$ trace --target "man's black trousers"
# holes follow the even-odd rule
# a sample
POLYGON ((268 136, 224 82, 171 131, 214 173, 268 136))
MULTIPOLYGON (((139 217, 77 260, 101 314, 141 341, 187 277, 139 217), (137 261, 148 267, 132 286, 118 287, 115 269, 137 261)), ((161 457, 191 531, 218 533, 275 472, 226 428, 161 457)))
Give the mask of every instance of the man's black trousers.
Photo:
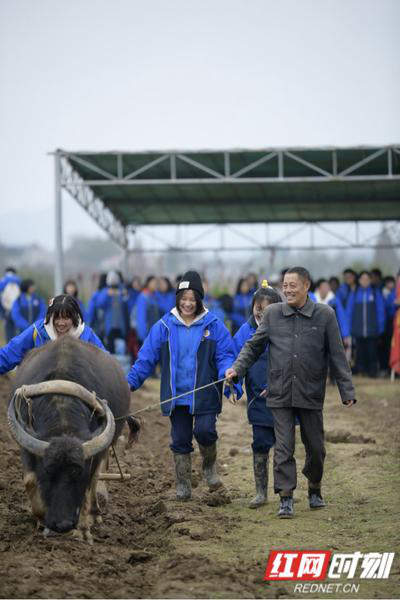
POLYGON ((322 410, 314 410, 299 408, 271 408, 273 417, 276 441, 274 451, 274 491, 282 496, 286 495, 290 496, 297 485, 296 461, 294 456, 295 448, 295 438, 296 416, 300 425, 301 438, 305 448, 306 455, 303 473, 309 482, 310 487, 318 487, 322 479, 324 461, 326 453, 324 443, 324 435, 322 410))

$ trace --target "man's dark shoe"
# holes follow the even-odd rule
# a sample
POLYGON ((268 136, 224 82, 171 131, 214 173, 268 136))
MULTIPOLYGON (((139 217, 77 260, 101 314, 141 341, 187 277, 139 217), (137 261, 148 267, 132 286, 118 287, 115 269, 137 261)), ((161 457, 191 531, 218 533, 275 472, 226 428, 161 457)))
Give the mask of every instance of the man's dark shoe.
POLYGON ((319 509, 323 508, 327 505, 326 504, 322 497, 321 492, 320 490, 309 490, 308 497, 309 495, 309 505, 311 509, 319 509))
POLYGON ((293 502, 293 498, 291 497, 281 497, 280 500, 280 504, 278 513, 278 517, 281 518, 293 518, 294 514, 293 502))

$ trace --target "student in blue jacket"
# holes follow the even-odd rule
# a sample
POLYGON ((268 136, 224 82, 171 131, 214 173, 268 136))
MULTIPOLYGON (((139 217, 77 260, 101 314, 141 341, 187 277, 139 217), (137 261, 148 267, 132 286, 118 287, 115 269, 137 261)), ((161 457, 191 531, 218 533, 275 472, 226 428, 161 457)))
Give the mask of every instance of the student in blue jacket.
POLYGON ((84 323, 78 302, 71 296, 62 294, 56 297, 51 300, 44 319, 40 319, 31 325, 20 334, 14 337, 7 345, 0 349, 0 374, 4 374, 20 364, 27 352, 36 347, 39 347, 64 335, 70 335, 79 339, 97 346, 103 350, 105 349, 102 343, 90 328, 84 323))
POLYGON ((216 470, 217 442, 216 419, 222 408, 222 383, 194 392, 192 390, 223 378, 226 367, 230 365, 234 358, 233 343, 230 335, 224 324, 203 305, 204 291, 199 274, 194 271, 187 271, 178 284, 176 294, 176 306, 153 325, 127 377, 131 389, 136 391, 153 371, 157 363, 161 363, 161 402, 187 392, 183 397, 161 404, 162 415, 170 417, 171 427, 171 448, 174 458, 176 474, 176 496, 178 500, 188 500, 191 496, 191 454, 193 450, 192 440, 194 436, 198 443, 202 458, 203 473, 210 490, 218 489, 222 484, 216 470))
POLYGON ((377 377, 378 367, 378 337, 384 332, 385 326, 385 310, 384 301, 381 293, 378 289, 371 287, 371 274, 367 271, 362 271, 359 277, 359 285, 355 292, 351 292, 346 309, 351 327, 351 332, 355 339, 356 345, 356 364, 353 372, 367 374, 371 377, 377 377))
POLYGON ((1 318, 3 318, 5 323, 5 334, 7 342, 16 335, 16 329, 11 314, 12 305, 20 293, 21 278, 17 275, 16 270, 12 267, 7 267, 5 271, 4 277, 0 279, 0 310, 1 318))
POLYGON ((142 344, 147 336, 152 326, 157 322, 160 317, 160 310, 158 302, 157 289, 157 278, 151 274, 146 281, 143 290, 139 295, 134 310, 134 314, 133 316, 136 327, 139 343, 142 344))
MULTIPOLYGON (((266 406, 268 346, 254 365, 250 368, 245 377, 245 383, 247 399, 247 408, 248 418, 253 430, 253 441, 252 445, 253 455, 253 463, 256 495, 249 504, 249 508, 257 508, 264 504, 267 500, 268 474, 268 467, 269 451, 275 443, 274 425, 271 410, 266 406)), ((239 355, 241 349, 249 338, 253 335, 262 320, 265 309, 271 304, 281 301, 278 293, 264 280, 261 287, 254 293, 251 306, 252 315, 246 323, 242 325, 234 337, 235 356, 239 355)))
POLYGON ((157 301, 159 308, 159 314, 160 316, 170 311, 175 305, 176 297, 175 290, 172 285, 168 277, 159 277, 157 284, 158 288, 156 292, 157 301))
POLYGON ((232 333, 235 334, 238 330, 247 320, 251 315, 250 309, 252 300, 253 293, 251 292, 247 278, 240 278, 237 287, 233 300, 233 310, 231 314, 232 325, 233 329, 232 333))
POLYGON ((126 288, 121 285, 121 278, 118 272, 112 270, 107 273, 106 282, 107 287, 100 291, 96 299, 95 307, 103 311, 103 315, 105 332, 105 342, 107 350, 112 354, 116 354, 116 340, 120 339, 124 340, 126 345, 129 325, 129 314, 128 310, 129 296, 126 288))
POLYGON ((63 293, 73 296, 77 301, 80 307, 84 322, 87 322, 88 318, 87 311, 84 303, 79 297, 79 293, 78 286, 75 280, 69 278, 64 284, 63 293))
POLYGON ((34 281, 30 279, 27 279, 22 281, 20 286, 21 292, 17 299, 13 303, 11 311, 11 315, 18 333, 20 333, 36 321, 36 320, 44 318, 46 311, 46 306, 44 300, 35 293, 36 287, 34 281))

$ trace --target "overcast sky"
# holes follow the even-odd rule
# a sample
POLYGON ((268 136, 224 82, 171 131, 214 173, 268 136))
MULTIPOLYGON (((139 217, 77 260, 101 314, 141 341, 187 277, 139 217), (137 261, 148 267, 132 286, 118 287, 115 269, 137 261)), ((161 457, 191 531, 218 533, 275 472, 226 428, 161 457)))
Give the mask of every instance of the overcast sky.
MULTIPOLYGON (((399 100, 400 96, 400 1, 394 0, 64 0, 0 0, 0 241, 19 244, 35 241, 49 247, 53 244, 53 160, 47 153, 59 148, 74 150, 146 149, 257 148, 270 146, 377 145, 400 142, 399 100)), ((65 196, 64 217, 66 244, 73 233, 97 234, 99 230, 74 201, 65 196)))

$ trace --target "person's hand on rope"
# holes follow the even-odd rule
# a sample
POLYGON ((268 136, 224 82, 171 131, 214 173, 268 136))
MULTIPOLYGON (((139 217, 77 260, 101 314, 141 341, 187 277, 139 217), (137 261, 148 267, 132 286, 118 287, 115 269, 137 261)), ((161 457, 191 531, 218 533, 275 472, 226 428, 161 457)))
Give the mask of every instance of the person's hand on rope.
POLYGON ((238 381, 238 375, 236 371, 236 370, 231 367, 232 368, 228 368, 225 372, 225 376, 227 380, 227 382, 230 386, 233 383, 237 383, 238 381))
POLYGON ((349 407, 355 404, 358 401, 355 399, 351 400, 348 400, 343 402, 343 404, 347 407, 349 407))

